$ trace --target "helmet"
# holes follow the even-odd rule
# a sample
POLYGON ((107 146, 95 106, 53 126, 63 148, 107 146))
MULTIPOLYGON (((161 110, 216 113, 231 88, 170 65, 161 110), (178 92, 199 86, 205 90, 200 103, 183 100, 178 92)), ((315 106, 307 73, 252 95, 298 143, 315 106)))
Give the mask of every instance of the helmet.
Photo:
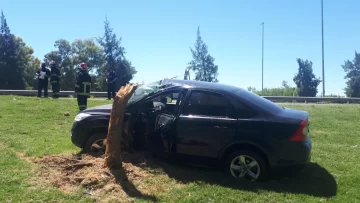
POLYGON ((86 70, 87 68, 87 64, 83 62, 83 63, 80 64, 81 69, 86 70))

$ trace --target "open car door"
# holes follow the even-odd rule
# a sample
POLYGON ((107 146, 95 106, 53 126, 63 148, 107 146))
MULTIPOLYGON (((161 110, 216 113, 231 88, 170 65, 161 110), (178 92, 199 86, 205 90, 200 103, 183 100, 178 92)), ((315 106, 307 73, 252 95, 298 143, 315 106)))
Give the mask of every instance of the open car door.
POLYGON ((173 145, 174 129, 175 128, 173 128, 176 117, 172 115, 164 113, 160 113, 157 117, 155 122, 155 126, 154 133, 148 138, 149 150, 151 152, 155 155, 165 155, 165 156, 171 153, 171 149, 173 145))
POLYGON ((160 110, 156 116, 155 121, 154 132, 151 137, 148 141, 149 145, 149 151, 154 153, 154 155, 163 155, 166 157, 174 152, 174 146, 176 134, 176 120, 181 101, 186 91, 180 90, 175 90, 165 93, 166 97, 161 97, 160 102, 164 105, 164 109, 160 109, 160 110))

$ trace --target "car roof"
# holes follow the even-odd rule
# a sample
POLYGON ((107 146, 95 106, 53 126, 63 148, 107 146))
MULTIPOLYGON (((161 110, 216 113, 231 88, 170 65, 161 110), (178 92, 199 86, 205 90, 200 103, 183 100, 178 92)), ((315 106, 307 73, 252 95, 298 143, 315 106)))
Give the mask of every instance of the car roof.
POLYGON ((199 81, 189 80, 166 79, 165 78, 162 82, 162 86, 163 85, 171 87, 176 86, 182 86, 186 88, 198 88, 206 90, 215 90, 218 92, 223 92, 229 95, 232 95, 237 98, 242 98, 240 99, 247 102, 245 103, 251 104, 256 106, 264 111, 272 113, 276 113, 284 109, 281 107, 274 103, 256 94, 239 87, 228 85, 216 83, 199 81))
POLYGON ((231 92, 242 90, 244 89, 237 87, 234 86, 217 83, 200 81, 191 80, 187 80, 169 79, 164 79, 162 83, 163 85, 176 86, 183 86, 189 88, 196 88, 207 89, 212 90, 213 89, 222 91, 231 92))

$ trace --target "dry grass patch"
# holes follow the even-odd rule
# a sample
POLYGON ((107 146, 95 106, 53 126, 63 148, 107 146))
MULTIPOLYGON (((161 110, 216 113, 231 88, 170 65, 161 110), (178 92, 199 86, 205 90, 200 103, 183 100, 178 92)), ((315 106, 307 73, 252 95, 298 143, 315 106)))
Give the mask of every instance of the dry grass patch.
POLYGON ((131 155, 127 154, 123 154, 124 161, 122 170, 110 170, 104 166, 104 158, 84 154, 68 155, 49 155, 38 158, 26 157, 22 156, 28 161, 40 166, 37 172, 37 182, 44 182, 54 187, 59 189, 65 193, 72 193, 75 191, 82 190, 97 202, 107 202, 111 201, 128 202, 133 202, 136 198, 145 199, 149 201, 156 201, 155 196, 165 194, 172 189, 180 188, 185 185, 170 178, 163 172, 161 168, 154 168, 154 161, 146 156, 141 152, 131 155), (148 166, 151 161, 151 167, 148 166))

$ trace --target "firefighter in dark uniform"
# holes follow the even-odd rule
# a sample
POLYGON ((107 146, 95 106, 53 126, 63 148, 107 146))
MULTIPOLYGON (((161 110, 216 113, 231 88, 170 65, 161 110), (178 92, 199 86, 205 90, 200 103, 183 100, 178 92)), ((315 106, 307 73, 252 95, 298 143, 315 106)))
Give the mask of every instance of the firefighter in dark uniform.
POLYGON ((117 78, 116 72, 113 67, 109 67, 111 68, 109 69, 106 77, 107 85, 108 100, 110 100, 115 97, 115 86, 117 78))
POLYGON ((42 63, 40 68, 37 70, 36 75, 38 82, 38 92, 37 97, 41 97, 42 95, 42 89, 44 89, 44 97, 47 98, 48 96, 48 90, 49 78, 51 74, 50 70, 47 68, 45 63, 42 63))
POLYGON ((184 80, 190 80, 190 75, 189 71, 191 67, 188 67, 185 69, 184 80))
POLYGON ((80 70, 77 74, 76 82, 75 87, 75 91, 77 98, 78 105, 79 107, 79 111, 82 111, 86 109, 87 107, 87 100, 90 96, 91 82, 91 77, 88 72, 87 69, 87 64, 85 63, 81 63, 80 66, 80 70))
POLYGON ((56 63, 53 61, 51 61, 50 64, 51 71, 51 75, 50 82, 52 86, 53 98, 59 98, 60 86, 60 79, 61 75, 60 73, 60 69, 56 67, 56 63))

